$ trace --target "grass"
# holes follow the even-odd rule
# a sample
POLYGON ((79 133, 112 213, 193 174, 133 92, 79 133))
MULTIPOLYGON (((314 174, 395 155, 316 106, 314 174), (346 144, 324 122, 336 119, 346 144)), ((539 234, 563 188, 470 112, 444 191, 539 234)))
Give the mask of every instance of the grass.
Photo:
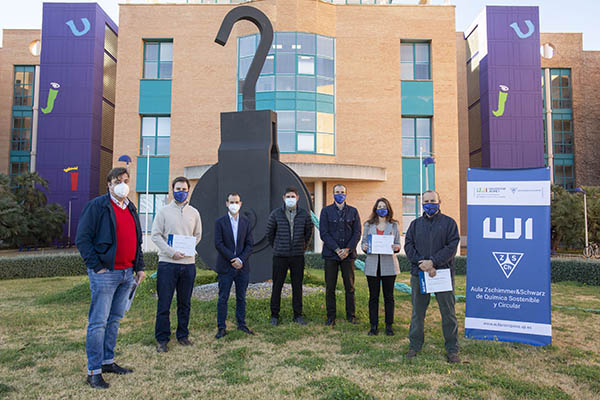
MULTIPOLYGON (((338 322, 334 329, 325 326, 325 295, 320 293, 304 297, 304 311, 308 327, 292 323, 291 298, 282 300, 281 326, 273 327, 269 324, 269 299, 248 299, 247 321, 257 336, 249 336, 235 329, 235 301, 231 298, 228 321, 229 333, 223 340, 216 340, 216 301, 193 300, 190 327, 192 347, 184 347, 171 340, 169 353, 157 354, 155 350, 154 329, 156 302, 154 281, 148 279, 139 289, 133 306, 121 323, 115 359, 122 365, 136 369, 133 375, 105 377, 112 387, 106 392, 93 391, 86 384, 85 332, 89 305, 89 285, 85 276, 0 281, 0 398, 14 399, 29 398, 142 398, 146 400, 167 398, 334 399, 589 399, 600 397, 600 314, 560 308, 553 310, 553 345, 544 347, 464 339, 463 327, 465 303, 456 303, 462 364, 450 366, 445 360, 439 313, 436 302, 432 300, 426 321, 426 343, 416 360, 408 361, 402 356, 408 349, 408 330, 411 308, 409 295, 397 292, 395 296, 395 336, 368 336, 368 290, 364 275, 356 273, 357 326, 345 322, 343 287, 338 279, 338 322)), ((600 288, 565 282, 552 285, 552 305, 600 309, 600 288)), ((323 271, 306 270, 306 283, 314 286, 323 285, 323 271)), ((216 274, 199 269, 196 284, 213 282, 216 274)), ((464 294, 465 278, 457 275, 458 294, 464 294)), ((396 281, 409 283, 409 274, 401 274, 396 281)), ((172 307, 172 330, 176 329, 176 309, 172 307)))

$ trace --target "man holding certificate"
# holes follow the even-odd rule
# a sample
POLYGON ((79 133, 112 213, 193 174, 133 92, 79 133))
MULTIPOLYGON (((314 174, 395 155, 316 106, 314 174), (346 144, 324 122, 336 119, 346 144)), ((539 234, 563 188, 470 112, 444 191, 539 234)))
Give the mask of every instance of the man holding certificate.
POLYGON ((456 222, 451 218, 441 213, 440 208, 441 201, 437 192, 433 191, 425 191, 422 199, 424 212, 422 216, 412 221, 406 234, 405 243, 405 251, 408 258, 411 262, 412 314, 409 335, 410 344, 407 358, 414 358, 422 348, 424 341, 424 319, 430 300, 430 293, 435 293, 442 319, 442 326, 448 362, 453 363, 461 362, 458 355, 458 327, 455 312, 455 299, 453 282, 454 270, 454 258, 460 239, 456 222))
POLYGON ((385 321, 386 327, 385 332, 387 336, 394 336, 392 327, 394 319, 394 286, 396 275, 400 273, 399 262, 395 254, 401 250, 400 232, 397 221, 393 217, 393 212, 390 202, 385 198, 380 198, 375 203, 371 214, 364 226, 362 241, 362 248, 367 254, 364 272, 367 278, 369 290, 369 316, 371 328, 368 335, 378 335, 379 292, 382 287, 385 307, 385 321))
POLYGON ((152 240, 159 249, 159 260, 157 278, 157 286, 158 300, 155 330, 155 337, 157 341, 157 352, 167 352, 171 333, 170 326, 170 308, 175 290, 177 291, 177 310, 178 324, 176 332, 176 336, 179 343, 186 346, 192 345, 189 336, 188 327, 191 303, 191 298, 196 274, 195 259, 195 247, 201 239, 202 227, 199 212, 189 204, 188 199, 190 184, 188 179, 184 177, 176 177, 172 183, 172 187, 174 200, 158 211, 152 225, 152 240))

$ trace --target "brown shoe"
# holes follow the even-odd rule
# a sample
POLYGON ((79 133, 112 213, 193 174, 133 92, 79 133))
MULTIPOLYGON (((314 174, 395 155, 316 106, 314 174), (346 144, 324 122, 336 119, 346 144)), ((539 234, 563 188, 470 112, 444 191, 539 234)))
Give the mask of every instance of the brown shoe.
POLYGON ((458 353, 449 353, 451 354, 447 354, 447 359, 449 363, 460 363, 460 357, 459 359, 458 353))
POLYGON ((407 360, 408 359, 412 359, 416 357, 418 353, 415 350, 411 349, 410 348, 406 355, 407 360))

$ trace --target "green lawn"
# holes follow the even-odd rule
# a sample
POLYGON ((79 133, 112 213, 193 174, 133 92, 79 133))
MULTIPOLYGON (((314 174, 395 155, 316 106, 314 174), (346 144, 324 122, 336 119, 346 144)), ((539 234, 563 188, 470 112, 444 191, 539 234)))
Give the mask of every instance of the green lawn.
MULTIPOLYGON (((445 361, 439 314, 436 302, 432 301, 426 322, 426 343, 421 354, 411 362, 404 359, 408 344, 407 334, 411 308, 409 294, 396 293, 396 337, 368 337, 368 290, 364 274, 356 272, 356 299, 359 324, 355 326, 344 321, 344 292, 338 293, 338 323, 334 329, 325 327, 325 295, 317 294, 304 297, 304 311, 309 324, 305 327, 292 324, 291 299, 282 300, 282 325, 273 328, 269 323, 269 299, 248 299, 247 323, 258 335, 250 337, 234 329, 234 298, 230 299, 229 336, 216 341, 216 301, 204 302, 193 299, 190 328, 193 347, 185 348, 172 341, 168 354, 156 354, 153 334, 156 303, 154 281, 149 279, 139 288, 135 303, 121 323, 116 360, 121 364, 135 369, 135 373, 125 376, 105 376, 111 387, 108 391, 93 390, 86 385, 85 333, 89 303, 89 289, 86 276, 0 281, 0 398, 71 398, 75 399, 120 398, 168 399, 187 398, 220 399, 483 399, 600 399, 600 314, 562 308, 553 309, 554 345, 543 348, 517 344, 464 339, 464 302, 457 304, 462 364, 452 366, 445 361)), ((600 288, 568 283, 552 284, 552 306, 600 309, 600 288)), ((323 271, 307 270, 305 284, 322 285, 323 271)), ((214 281, 214 272, 199 271, 197 282, 214 281)), ((465 276, 457 276, 457 294, 464 294, 465 276)), ((409 283, 409 274, 401 274, 397 281, 409 283)))

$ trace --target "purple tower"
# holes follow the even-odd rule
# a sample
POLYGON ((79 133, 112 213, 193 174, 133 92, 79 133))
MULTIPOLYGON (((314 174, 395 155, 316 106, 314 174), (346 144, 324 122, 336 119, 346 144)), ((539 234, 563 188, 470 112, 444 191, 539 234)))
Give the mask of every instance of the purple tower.
POLYGON ((96 3, 45 3, 43 7, 42 44, 40 67, 40 107, 37 150, 37 172, 49 182, 48 201, 59 203, 72 213, 65 230, 65 234, 75 237, 78 218, 86 202, 106 190, 105 176, 112 165, 117 45, 117 26, 96 3))
POLYGON ((464 34, 467 45, 467 72, 470 144, 470 167, 497 168, 527 168, 544 166, 544 148, 540 48, 539 13, 538 7, 509 7, 487 6, 464 34))

